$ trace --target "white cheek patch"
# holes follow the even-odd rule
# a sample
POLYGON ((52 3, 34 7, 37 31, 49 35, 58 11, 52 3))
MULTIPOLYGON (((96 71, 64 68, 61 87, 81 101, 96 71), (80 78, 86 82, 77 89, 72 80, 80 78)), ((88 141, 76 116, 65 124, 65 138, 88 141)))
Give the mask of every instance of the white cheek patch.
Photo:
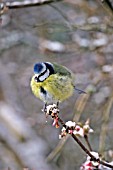
POLYGON ((43 75, 39 77, 39 79, 42 83, 46 78, 48 78, 50 73, 48 69, 47 70, 43 75))
POLYGON ((39 74, 35 74, 34 77, 39 77, 39 74))

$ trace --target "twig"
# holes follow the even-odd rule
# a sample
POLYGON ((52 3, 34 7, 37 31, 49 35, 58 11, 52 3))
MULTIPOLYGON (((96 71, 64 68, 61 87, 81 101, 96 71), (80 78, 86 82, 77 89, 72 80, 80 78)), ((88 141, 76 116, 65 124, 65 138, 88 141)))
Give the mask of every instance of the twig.
POLYGON ((37 6, 48 4, 55 2, 63 1, 61 0, 23 0, 25 1, 21 1, 7 2, 6 3, 4 2, 0 3, 0 14, 3 14, 5 11, 5 9, 14 9, 23 8, 37 6))
POLYGON ((56 10, 56 12, 57 10, 59 14, 60 12, 60 14, 63 18, 64 19, 66 24, 70 31, 74 31, 73 30, 72 24, 69 22, 67 15, 66 17, 66 13, 65 15, 62 10, 59 9, 59 8, 52 4, 49 5, 56 10))
MULTIPOLYGON (((90 152, 81 142, 73 133, 71 135, 73 138, 85 152, 87 154, 91 157, 91 159, 98 162, 99 160, 96 159, 90 152)), ((60 122, 63 127, 67 129, 68 128, 60 117, 58 117, 58 121, 60 122)))
POLYGON ((91 158, 91 160, 95 161, 100 162, 98 158, 97 160, 89 151, 81 142, 72 132, 72 135, 71 135, 73 138, 79 145, 84 151, 87 155, 88 154, 91 158))
MULTIPOLYGON (((72 133, 71 135, 73 138, 78 144, 82 149, 83 151, 84 149, 84 152, 90 156, 92 161, 95 161, 107 167, 112 168, 113 168, 113 166, 108 163, 94 157, 90 152, 82 143, 77 137, 75 137, 77 136, 72 133)), ((62 119, 58 117, 58 121, 62 124, 63 127, 68 128, 65 124, 62 119)))
MULTIPOLYGON (((85 94, 81 96, 80 95, 76 102, 74 107, 75 109, 74 110, 74 114, 73 121, 78 122, 81 115, 89 99, 91 95, 90 93, 86 95, 85 94)), ((48 162, 54 159, 56 155, 60 152, 67 141, 69 139, 70 135, 67 135, 65 138, 65 140, 61 139, 63 140, 60 140, 58 144, 54 150, 48 155, 47 160, 48 162)), ((87 92, 87 87, 86 90, 87 92)))
POLYGON ((62 1, 60 0, 24 0, 26 1, 23 1, 19 2, 21 1, 10 2, 6 2, 5 4, 9 9, 20 8, 27 7, 38 6, 51 3, 56 2, 62 1))
POLYGON ((102 4, 106 5, 112 12, 113 14, 113 7, 110 1, 108 0, 101 0, 102 4))
POLYGON ((112 25, 108 25, 104 23, 95 24, 91 24, 87 23, 81 26, 77 25, 74 24, 73 27, 73 29, 77 29, 85 31, 93 31, 105 33, 113 33, 113 29, 112 25))
POLYGON ((99 2, 108 13, 113 17, 113 8, 112 3, 108 0, 98 0, 99 2))
POLYGON ((86 135, 84 135, 84 138, 88 146, 90 151, 92 151, 92 149, 88 139, 88 136, 86 135))
POLYGON ((74 122, 69 121, 65 123, 64 122, 59 116, 59 110, 57 105, 53 104, 54 105, 50 105, 46 107, 45 112, 46 116, 50 115, 53 120, 54 120, 53 125, 56 126, 57 129, 59 126, 59 121, 60 123, 63 127, 64 128, 61 134, 61 137, 66 136, 66 134, 70 134, 73 138, 78 144, 87 155, 90 156, 92 162, 93 161, 98 162, 98 163, 108 167, 113 168, 113 166, 112 165, 107 163, 108 162, 103 162, 99 157, 97 158, 94 156, 93 155, 82 143, 75 134, 76 134, 74 130, 76 126, 76 123, 74 122))
MULTIPOLYGON (((75 24, 71 23, 68 23, 68 20, 67 23, 65 21, 66 24, 68 24, 63 26, 68 26, 69 29, 74 31, 79 30, 91 32, 90 31, 98 32, 113 34, 113 28, 112 23, 107 23, 103 22, 105 23, 100 23, 94 24, 86 23, 82 25, 78 25, 74 23, 75 24)), ((47 25, 52 24, 50 25, 54 24, 54 26, 57 25, 58 27, 59 22, 58 24, 55 20, 54 22, 50 23, 52 22, 46 22, 41 24, 37 24, 33 27, 39 27, 40 26, 47 25)), ((68 32, 70 31, 68 30, 67 30, 68 32)), ((64 33, 64 30, 63 31, 64 33)))

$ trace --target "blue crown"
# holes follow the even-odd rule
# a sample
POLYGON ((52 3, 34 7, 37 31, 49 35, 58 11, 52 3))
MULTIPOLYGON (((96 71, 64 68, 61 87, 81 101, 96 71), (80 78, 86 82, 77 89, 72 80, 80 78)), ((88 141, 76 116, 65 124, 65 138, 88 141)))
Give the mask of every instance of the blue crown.
POLYGON ((34 73, 39 73, 37 74, 41 73, 41 72, 43 68, 43 67, 42 63, 36 63, 34 66, 34 73))

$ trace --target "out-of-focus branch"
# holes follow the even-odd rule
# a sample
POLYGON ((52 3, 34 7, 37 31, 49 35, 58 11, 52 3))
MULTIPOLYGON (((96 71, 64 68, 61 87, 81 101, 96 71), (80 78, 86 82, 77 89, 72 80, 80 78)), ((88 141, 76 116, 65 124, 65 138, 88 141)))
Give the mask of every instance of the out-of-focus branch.
POLYGON ((5 9, 13 9, 22 8, 29 7, 38 6, 46 4, 51 4, 49 3, 58 2, 62 0, 26 0, 24 1, 16 1, 12 2, 0 3, 0 14, 3 14, 5 11, 5 9))
MULTIPOLYGON (((112 35, 113 31, 113 27, 110 23, 109 25, 104 23, 93 23, 95 24, 90 23, 86 23, 82 25, 77 25, 69 22, 67 17, 66 16, 62 11, 63 10, 61 10, 55 6, 51 5, 51 7, 52 7, 60 13, 65 20, 68 27, 71 31, 74 30, 72 31, 79 29, 79 30, 88 31, 96 31, 106 33, 111 33, 112 35)), ((24 8, 29 7, 39 6, 43 5, 48 4, 48 5, 53 3, 63 1, 61 0, 24 0, 26 1, 21 1, 7 2, 3 3, 2 1, 0 4, 0 15, 4 14, 7 10, 12 9, 24 8)), ((99 1, 104 7, 104 9, 107 5, 107 9, 108 7, 111 13, 112 11, 112 17, 113 15, 113 7, 110 1, 106 0, 99 0, 99 1)))
POLYGON ((28 122, 23 119, 21 115, 20 117, 19 115, 14 108, 4 102, 0 102, 0 148, 1 152, 4 151, 0 155, 5 165, 6 161, 7 163, 7 166, 12 167, 12 165, 14 169, 28 166, 31 169, 36 169, 51 170, 50 166, 44 161, 45 159, 44 153, 46 148, 47 147, 45 142, 39 137, 37 135, 32 129, 29 125, 28 122), (8 157, 9 158, 6 158, 6 153, 8 157), (39 162, 41 163, 37 163, 37 159, 39 162), (9 159, 8 162, 7 161, 6 159, 9 159))
POLYGON ((103 108, 103 123, 101 129, 100 137, 99 144, 99 153, 103 155, 105 148, 105 144, 106 138, 108 131, 108 124, 110 117, 110 115, 113 103, 113 94, 112 94, 108 101, 103 108))
POLYGON ((110 25, 104 24, 106 23, 92 24, 87 23, 81 26, 73 24, 75 25, 73 25, 73 29, 77 29, 85 31, 93 31, 107 33, 113 33, 113 27, 110 25))
MULTIPOLYGON (((95 24, 90 23, 86 23, 82 25, 78 25, 74 23, 74 24, 69 22, 65 20, 66 25, 64 23, 64 26, 69 26, 68 27, 69 29, 75 31, 77 30, 88 31, 100 32, 105 33, 113 34, 113 26, 111 22, 111 24, 105 23, 93 23, 95 24)), ((52 22, 45 22, 47 23, 37 24, 33 26, 36 27, 40 27, 44 25, 45 26, 47 25, 48 26, 53 24, 58 26, 59 23, 55 22, 50 23, 52 22)))
POLYGON ((0 64, 0 114, 0 156, 3 163, 10 167, 14 166, 12 167, 15 169, 21 169, 21 168, 26 166, 26 165, 31 169, 39 169, 50 170, 50 166, 45 162, 44 163, 45 158, 44 154, 44 150, 46 150, 46 144, 40 137, 39 138, 35 132, 26 120, 23 115, 23 108, 22 103, 21 103, 17 93, 17 89, 15 86, 15 82, 12 78, 9 72, 9 70, 1 61, 0 64), (40 163, 41 164, 37 164, 37 159, 40 163))
POLYGON ((66 24, 70 31, 73 31, 73 28, 70 22, 69 21, 68 17, 64 14, 62 10, 61 10, 53 4, 50 4, 51 7, 55 9, 59 14, 60 12, 60 14, 63 18, 64 19, 66 24))
POLYGON ((110 0, 98 0, 99 2, 108 13, 113 17, 113 6, 110 0))

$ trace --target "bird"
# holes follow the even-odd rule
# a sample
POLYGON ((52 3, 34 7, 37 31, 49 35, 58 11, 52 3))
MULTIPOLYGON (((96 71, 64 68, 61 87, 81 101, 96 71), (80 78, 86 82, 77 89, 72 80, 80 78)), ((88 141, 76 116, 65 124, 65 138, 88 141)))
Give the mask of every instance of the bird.
POLYGON ((34 73, 31 79, 31 84, 30 82, 31 89, 33 93, 37 98, 41 99, 44 103, 44 109, 48 103, 52 103, 56 102, 57 104, 57 105, 67 99, 71 96, 72 96, 75 90, 76 90, 80 93, 86 93, 85 91, 78 89, 75 86, 75 76, 73 72, 66 67, 56 63, 46 62, 39 62, 34 64, 34 73))

